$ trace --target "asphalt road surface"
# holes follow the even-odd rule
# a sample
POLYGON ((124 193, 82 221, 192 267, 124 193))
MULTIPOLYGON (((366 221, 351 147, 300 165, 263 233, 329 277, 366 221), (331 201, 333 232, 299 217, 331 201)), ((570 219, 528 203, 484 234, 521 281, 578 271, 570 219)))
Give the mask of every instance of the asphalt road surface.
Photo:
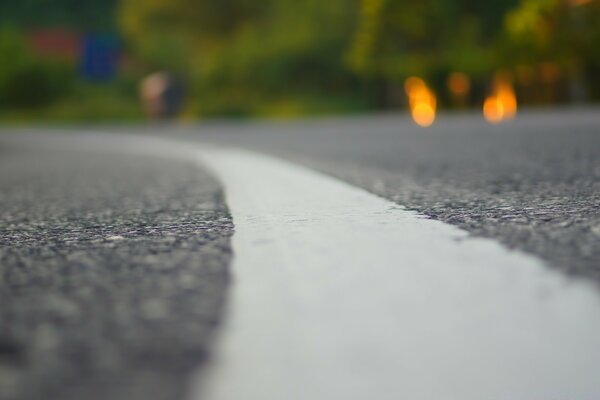
MULTIPOLYGON (((52 137, 41 128, 36 133, 5 128, 0 136, 0 336, 0 398, 13 399, 182 399, 186 375, 204 360, 226 301, 233 225, 218 182, 199 167, 186 162, 143 155, 62 149, 14 137, 52 137)), ((192 126, 96 127, 92 130, 132 133, 140 136, 158 136, 198 147, 207 143, 252 149, 314 168, 426 215, 541 258, 549 268, 600 284, 600 111, 595 108, 522 113, 516 121, 495 126, 487 124, 479 115, 440 116, 432 128, 418 128, 403 114, 287 122, 215 122, 192 126)), ((71 128, 73 138, 81 134, 77 128, 71 128)))
POLYGON ((0 399, 129 399, 177 399, 183 396, 187 374, 204 359, 213 329, 220 317, 228 281, 229 241, 232 225, 219 185, 197 166, 188 163, 142 156, 120 155, 82 151, 59 151, 0 141, 0 399))
POLYGON ((253 126, 217 124, 176 134, 186 140, 194 139, 261 151, 303 164, 339 178, 438 220, 461 227, 475 235, 496 239, 510 248, 516 248, 539 256, 551 266, 572 275, 588 278, 600 283, 600 108, 586 109, 552 110, 523 113, 514 121, 498 125, 488 125, 479 114, 441 116, 431 128, 423 129, 413 124, 407 116, 360 117, 341 119, 330 118, 310 122, 257 124, 253 126))

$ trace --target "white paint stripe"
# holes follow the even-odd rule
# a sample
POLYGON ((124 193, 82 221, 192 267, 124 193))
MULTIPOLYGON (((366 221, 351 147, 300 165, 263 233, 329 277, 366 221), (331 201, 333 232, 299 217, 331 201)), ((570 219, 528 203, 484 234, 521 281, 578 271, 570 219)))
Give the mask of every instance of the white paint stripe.
POLYGON ((600 398, 600 302, 597 290, 580 281, 570 281, 544 267, 536 258, 507 250, 491 240, 469 238, 464 231, 405 210, 388 201, 334 179, 279 160, 242 151, 205 150, 199 156, 223 181, 236 229, 234 237, 234 283, 229 318, 217 347, 214 366, 195 380, 190 398, 197 400, 390 399, 431 400, 596 400, 600 398))

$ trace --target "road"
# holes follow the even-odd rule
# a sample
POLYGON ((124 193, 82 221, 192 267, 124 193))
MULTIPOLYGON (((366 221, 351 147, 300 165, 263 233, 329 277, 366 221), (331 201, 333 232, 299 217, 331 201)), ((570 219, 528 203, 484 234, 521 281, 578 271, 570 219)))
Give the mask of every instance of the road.
POLYGON ((0 386, 8 399, 77 398, 182 399, 187 374, 205 361, 228 297, 231 238, 234 228, 220 182, 186 158, 185 150, 174 150, 172 157, 160 157, 160 148, 148 154, 138 151, 150 136, 201 149, 209 144, 248 149, 291 161, 340 179, 435 220, 461 228, 475 237, 485 237, 544 261, 544 267, 575 280, 600 284, 600 113, 595 109, 524 112, 516 121, 492 127, 473 114, 441 116, 431 129, 419 129, 404 115, 390 115, 324 119, 290 122, 214 122, 191 126, 142 126, 93 128, 112 133, 90 141, 74 127, 67 133, 5 129, 0 138, 0 263, 2 267, 0 301, 0 386), (120 151, 100 149, 122 133, 134 134, 120 151))
POLYGON ((199 168, 184 162, 142 156, 60 150, 2 140, 0 147, 0 266, 0 399, 174 399, 183 396, 186 374, 205 357, 210 336, 222 310, 228 280, 229 242, 233 227, 218 184, 199 168))
POLYGON ((408 117, 395 115, 375 117, 317 120, 310 123, 272 123, 247 126, 216 125, 180 133, 180 137, 232 146, 249 148, 298 162, 339 178, 438 220, 458 226, 476 235, 496 239, 510 248, 520 249, 543 258, 550 265, 567 273, 600 281, 600 110, 596 109, 525 112, 515 121, 495 126, 487 124, 480 115, 458 115, 442 116, 430 129, 422 129, 411 123, 408 117))

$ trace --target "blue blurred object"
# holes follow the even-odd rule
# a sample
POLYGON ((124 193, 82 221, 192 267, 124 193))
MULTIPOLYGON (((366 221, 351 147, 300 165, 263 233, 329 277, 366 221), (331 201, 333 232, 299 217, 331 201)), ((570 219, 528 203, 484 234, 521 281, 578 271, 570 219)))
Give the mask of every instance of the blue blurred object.
POLYGON ((117 75, 120 50, 120 42, 118 37, 114 34, 91 34, 84 37, 81 62, 81 72, 84 78, 94 81, 110 81, 117 75))

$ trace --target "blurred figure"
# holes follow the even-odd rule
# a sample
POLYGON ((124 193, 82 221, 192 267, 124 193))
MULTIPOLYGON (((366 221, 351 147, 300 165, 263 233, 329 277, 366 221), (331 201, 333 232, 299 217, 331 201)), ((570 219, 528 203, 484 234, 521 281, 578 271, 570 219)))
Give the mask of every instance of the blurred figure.
POLYGON ((163 119, 169 119, 173 118, 178 114, 182 107, 184 94, 181 82, 174 76, 167 72, 162 71, 151 74, 142 80, 140 86, 140 94, 145 110, 146 114, 149 118, 158 120, 163 119))

